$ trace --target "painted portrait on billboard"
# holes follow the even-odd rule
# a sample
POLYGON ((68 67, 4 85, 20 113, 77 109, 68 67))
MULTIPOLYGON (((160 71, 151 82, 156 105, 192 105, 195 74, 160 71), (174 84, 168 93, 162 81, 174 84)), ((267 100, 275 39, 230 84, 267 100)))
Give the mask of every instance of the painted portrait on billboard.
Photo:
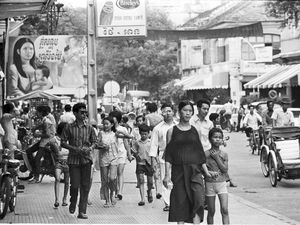
POLYGON ((73 36, 65 35, 59 36, 55 35, 45 35, 36 37, 28 36, 10 37, 9 42, 9 53, 7 77, 6 89, 7 91, 7 96, 20 96, 38 90, 44 90, 54 89, 54 94, 56 89, 67 88, 71 89, 85 86, 87 77, 87 41, 85 36, 73 36))

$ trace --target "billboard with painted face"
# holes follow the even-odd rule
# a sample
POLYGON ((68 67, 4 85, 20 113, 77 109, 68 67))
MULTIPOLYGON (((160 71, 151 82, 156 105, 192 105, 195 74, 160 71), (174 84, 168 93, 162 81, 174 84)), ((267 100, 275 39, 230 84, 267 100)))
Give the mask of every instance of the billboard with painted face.
POLYGON ((38 90, 48 91, 51 89, 51 94, 74 94, 78 88, 86 87, 87 71, 87 40, 85 36, 55 35, 34 36, 26 36, 10 37, 9 42, 9 46, 8 69, 6 77, 6 92, 7 96, 20 96, 38 90))

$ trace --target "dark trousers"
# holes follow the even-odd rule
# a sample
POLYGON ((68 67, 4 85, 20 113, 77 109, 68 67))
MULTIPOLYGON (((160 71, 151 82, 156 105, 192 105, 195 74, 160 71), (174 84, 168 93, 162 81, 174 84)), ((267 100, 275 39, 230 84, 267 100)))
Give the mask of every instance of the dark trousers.
POLYGON ((88 200, 88 196, 90 188, 91 176, 91 163, 86 163, 88 164, 76 165, 69 164, 70 180, 70 207, 75 208, 77 202, 78 192, 80 189, 79 209, 79 213, 86 213, 87 206, 88 200))
POLYGON ((31 146, 30 148, 26 149, 27 156, 30 164, 32 167, 32 173, 36 176, 38 176, 40 171, 40 161, 43 155, 44 155, 44 151, 41 151, 39 154, 40 148, 39 146, 40 142, 37 142, 37 143, 31 146), (35 157, 33 155, 34 151, 35 153, 37 150, 38 152, 35 157))

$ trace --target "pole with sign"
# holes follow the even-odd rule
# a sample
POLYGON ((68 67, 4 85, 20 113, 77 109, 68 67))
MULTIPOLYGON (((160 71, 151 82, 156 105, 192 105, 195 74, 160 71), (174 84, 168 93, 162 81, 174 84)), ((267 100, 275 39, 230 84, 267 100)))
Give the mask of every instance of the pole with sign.
POLYGON ((100 38, 135 37, 146 37, 147 33, 146 24, 146 13, 145 0, 88 0, 87 14, 88 28, 88 101, 89 117, 90 121, 96 121, 97 94, 96 59, 96 37, 100 38))
POLYGON ((105 38, 110 37, 138 37, 136 36, 145 37, 146 35, 146 21, 145 4, 145 0, 106 0, 102 1, 98 0, 96 8, 97 8, 97 37, 105 38))

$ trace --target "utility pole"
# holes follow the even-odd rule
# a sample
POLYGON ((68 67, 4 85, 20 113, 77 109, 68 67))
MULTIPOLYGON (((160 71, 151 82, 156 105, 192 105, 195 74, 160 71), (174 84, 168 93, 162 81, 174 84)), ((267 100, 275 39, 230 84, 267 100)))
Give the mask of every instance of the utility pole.
POLYGON ((88 103, 89 121, 92 122, 96 122, 97 120, 96 116, 97 114, 97 79, 96 58, 96 36, 95 30, 96 32, 96 26, 95 21, 97 21, 95 13, 95 0, 88 0, 87 11, 88 34, 88 54, 87 58, 88 62, 88 78, 87 87, 88 103))

